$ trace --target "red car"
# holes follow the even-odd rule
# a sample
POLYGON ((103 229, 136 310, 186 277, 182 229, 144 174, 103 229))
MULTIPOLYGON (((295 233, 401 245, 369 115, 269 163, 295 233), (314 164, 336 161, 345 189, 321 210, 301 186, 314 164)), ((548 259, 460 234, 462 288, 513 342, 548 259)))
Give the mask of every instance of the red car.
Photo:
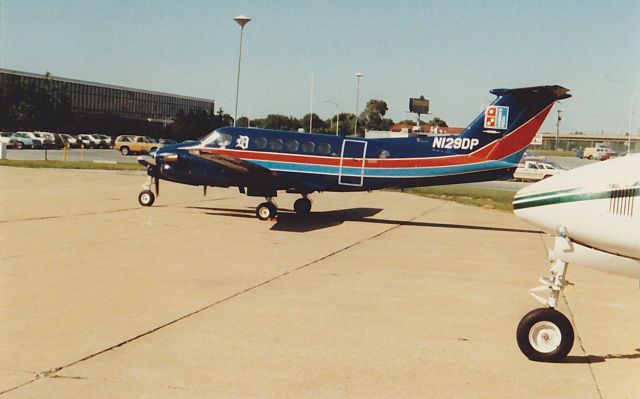
POLYGON ((613 158, 617 156, 617 153, 613 152, 608 152, 601 156, 600 160, 603 161, 613 158))

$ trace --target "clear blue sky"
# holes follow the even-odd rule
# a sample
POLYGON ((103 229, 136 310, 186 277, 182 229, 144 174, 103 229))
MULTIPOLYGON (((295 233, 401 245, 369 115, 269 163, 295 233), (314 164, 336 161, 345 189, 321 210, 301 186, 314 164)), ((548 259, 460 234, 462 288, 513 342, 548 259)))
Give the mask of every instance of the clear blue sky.
MULTIPOLYGON (((558 83, 571 89, 574 97, 559 105, 564 112, 561 132, 620 133, 628 131, 630 100, 634 92, 640 91, 640 1, 401 1, 221 1, 209 0, 157 1, 66 1, 0 0, 0 67, 99 82, 213 99, 227 112, 233 114, 240 29, 231 18, 242 13, 253 19, 244 30, 243 54, 239 114, 253 118, 276 112, 300 117, 309 111, 311 75, 315 76, 314 109, 323 119, 335 114, 336 107, 326 101, 338 103, 341 112, 355 112, 356 72, 362 72, 360 106, 373 97, 388 102, 390 117, 397 121, 415 116, 407 113, 409 97, 424 95, 431 100, 432 113, 448 121, 451 126, 465 126, 493 98, 488 89, 558 83)), ((635 102, 634 135, 640 125, 640 93, 635 102)), ((549 117, 542 130, 555 132, 555 120, 549 117)))

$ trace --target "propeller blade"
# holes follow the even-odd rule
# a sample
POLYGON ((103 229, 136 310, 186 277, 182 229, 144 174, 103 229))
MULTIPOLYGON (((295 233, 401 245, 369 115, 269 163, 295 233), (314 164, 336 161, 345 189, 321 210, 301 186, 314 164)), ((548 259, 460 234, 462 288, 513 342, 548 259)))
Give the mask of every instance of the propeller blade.
POLYGON ((159 196, 159 178, 155 177, 157 178, 154 179, 155 185, 156 196, 160 197, 159 196))
POLYGON ((207 187, 205 184, 203 187, 203 195, 206 196, 207 192, 207 187))

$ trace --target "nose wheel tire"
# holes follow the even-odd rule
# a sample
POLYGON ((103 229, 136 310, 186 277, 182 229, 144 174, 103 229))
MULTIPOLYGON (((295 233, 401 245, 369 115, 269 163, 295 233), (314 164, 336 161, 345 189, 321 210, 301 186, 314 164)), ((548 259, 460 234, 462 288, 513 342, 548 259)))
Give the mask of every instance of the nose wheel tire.
POLYGON ((569 320, 561 313, 552 308, 540 308, 527 313, 520 322, 517 329, 517 342, 519 347, 523 354, 533 361, 550 362, 556 362, 565 358, 572 348, 574 340, 574 330, 569 320))
POLYGON ((155 196, 152 191, 149 190, 145 190, 139 193, 138 200, 141 206, 150 206, 154 203, 155 199, 155 196))
POLYGON ((256 216, 261 220, 265 220, 272 219, 276 218, 277 214, 277 207, 273 203, 269 202, 265 202, 260 204, 256 208, 256 216))
POLYGON ((297 199, 294 203, 294 211, 298 214, 306 214, 310 213, 312 206, 311 200, 305 197, 297 199))

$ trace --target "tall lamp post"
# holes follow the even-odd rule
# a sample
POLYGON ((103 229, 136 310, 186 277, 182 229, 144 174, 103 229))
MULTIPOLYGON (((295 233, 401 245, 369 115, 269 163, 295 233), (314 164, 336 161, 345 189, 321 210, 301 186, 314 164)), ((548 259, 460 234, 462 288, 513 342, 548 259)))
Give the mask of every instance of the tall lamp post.
POLYGON ((325 101, 325 103, 333 104, 336 108, 337 115, 336 130, 336 134, 338 137, 339 133, 339 125, 340 119, 339 110, 339 106, 337 103, 330 101, 325 101))
POLYGON ((240 71, 242 51, 242 47, 243 29, 246 24, 252 20, 244 15, 235 16, 234 20, 240 25, 241 29, 240 39, 239 56, 237 76, 236 98, 235 105, 234 119, 233 126, 236 126, 237 115, 238 105, 239 87, 240 75, 240 71))
POLYGON ((636 92, 632 94, 630 101, 629 123, 628 140, 627 145, 628 147, 627 154, 631 154, 631 140, 633 119, 634 107, 633 105, 635 97, 639 94, 640 94, 640 91, 636 91, 636 92))
POLYGON ((359 72, 354 75, 357 79, 357 88, 356 103, 355 122, 355 126, 354 133, 357 137, 358 118, 359 100, 359 92, 360 80, 364 75, 365 74, 359 72))

